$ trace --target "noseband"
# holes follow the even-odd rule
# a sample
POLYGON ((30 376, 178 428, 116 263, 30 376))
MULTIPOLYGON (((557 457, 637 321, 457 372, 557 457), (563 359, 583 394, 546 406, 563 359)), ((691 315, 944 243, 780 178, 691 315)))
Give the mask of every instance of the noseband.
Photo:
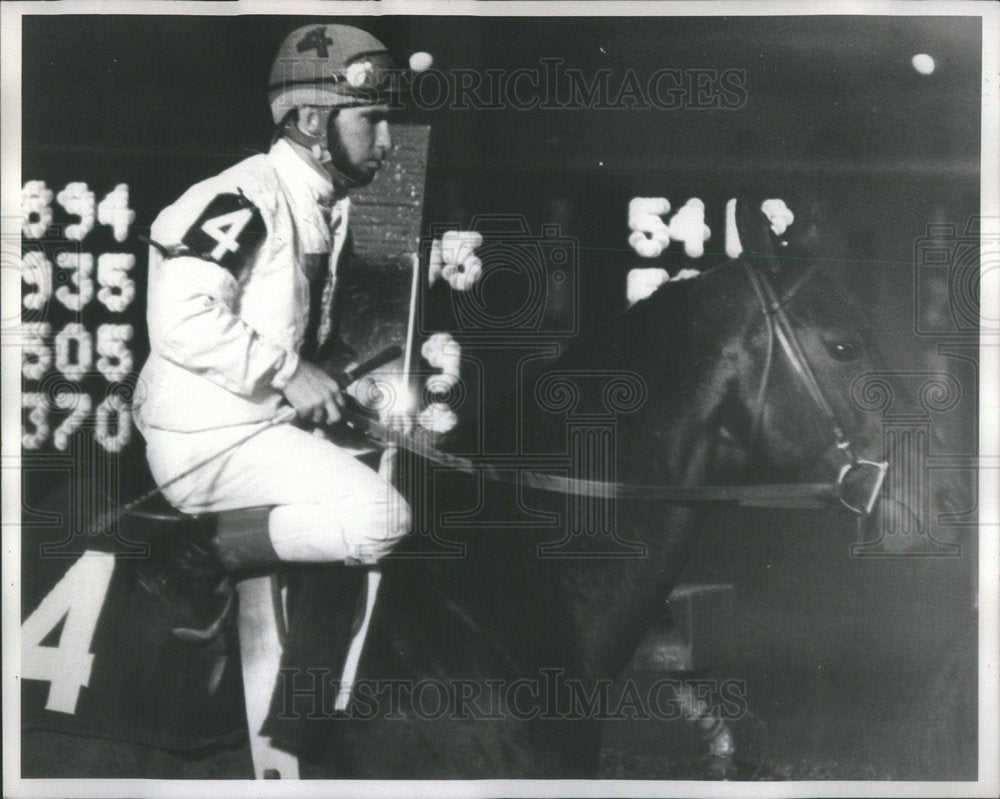
MULTIPOLYGON (((827 425, 838 448, 846 460, 838 475, 837 484, 847 489, 847 479, 867 470, 872 472, 871 491, 859 499, 841 496, 840 500, 843 505, 854 512, 863 515, 870 514, 876 503, 888 469, 888 462, 876 462, 859 458, 851 441, 816 377, 797 337, 786 307, 796 294, 816 273, 818 265, 810 266, 783 296, 779 298, 770 279, 763 272, 743 263, 744 270, 756 294, 767 329, 768 338, 764 369, 754 408, 750 439, 752 445, 759 434, 773 362, 774 341, 778 342, 794 374, 827 425)), ((862 476, 858 483, 863 486, 867 481, 862 476)))

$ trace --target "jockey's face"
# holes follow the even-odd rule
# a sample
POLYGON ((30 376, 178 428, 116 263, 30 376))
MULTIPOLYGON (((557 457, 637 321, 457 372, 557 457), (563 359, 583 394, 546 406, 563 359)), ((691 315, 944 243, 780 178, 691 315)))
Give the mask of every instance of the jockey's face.
POLYGON ((328 145, 335 167, 356 185, 364 185, 370 182, 381 167, 392 145, 388 119, 390 109, 386 104, 345 108, 330 116, 328 132, 328 145))

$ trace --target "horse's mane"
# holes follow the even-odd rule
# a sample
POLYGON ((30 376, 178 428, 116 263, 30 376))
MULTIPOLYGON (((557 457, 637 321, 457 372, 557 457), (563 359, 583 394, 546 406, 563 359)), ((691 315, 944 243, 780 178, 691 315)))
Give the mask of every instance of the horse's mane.
POLYGON ((637 371, 646 381, 655 379, 658 372, 675 377, 679 363, 690 363, 691 349, 702 350, 702 343, 716 338, 713 332, 743 302, 738 296, 746 287, 733 288, 733 283, 739 281, 740 262, 731 260, 716 264, 694 277, 666 282, 648 297, 606 321, 599 332, 591 333, 575 342, 549 366, 553 370, 585 369, 602 370, 623 369, 637 371))

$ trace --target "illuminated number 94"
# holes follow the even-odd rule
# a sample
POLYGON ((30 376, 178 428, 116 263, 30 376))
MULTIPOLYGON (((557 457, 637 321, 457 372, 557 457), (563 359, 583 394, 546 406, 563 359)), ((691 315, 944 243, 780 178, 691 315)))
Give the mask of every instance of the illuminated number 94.
MULTIPOLYGON (((127 184, 119 184, 95 207, 95 196, 85 182, 71 182, 60 191, 56 199, 68 214, 78 216, 80 222, 67 225, 64 232, 67 239, 81 242, 92 230, 96 219, 100 224, 110 226, 116 241, 123 242, 127 237, 129 226, 135 221, 135 212, 129 208, 129 193, 127 184)), ((53 221, 52 206, 53 194, 44 181, 27 181, 22 188, 22 232, 25 238, 36 240, 43 238, 53 221)))

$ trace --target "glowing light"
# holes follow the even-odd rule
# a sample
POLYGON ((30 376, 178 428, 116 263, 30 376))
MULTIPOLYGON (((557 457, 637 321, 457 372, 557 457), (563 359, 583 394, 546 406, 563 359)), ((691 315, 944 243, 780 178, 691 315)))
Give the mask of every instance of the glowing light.
POLYGON ((922 53, 913 56, 911 63, 914 69, 921 75, 929 75, 933 73, 936 65, 934 59, 928 54, 922 53))
POLYGON ((392 420, 408 419, 414 415, 419 404, 418 393, 401 377, 375 376, 374 381, 378 391, 378 397, 373 404, 378 411, 381 420, 385 422, 392 420))
POLYGON ((412 54, 409 59, 409 65, 411 70, 415 72, 421 72, 430 68, 433 63, 433 58, 431 54, 426 52, 421 51, 412 54))

